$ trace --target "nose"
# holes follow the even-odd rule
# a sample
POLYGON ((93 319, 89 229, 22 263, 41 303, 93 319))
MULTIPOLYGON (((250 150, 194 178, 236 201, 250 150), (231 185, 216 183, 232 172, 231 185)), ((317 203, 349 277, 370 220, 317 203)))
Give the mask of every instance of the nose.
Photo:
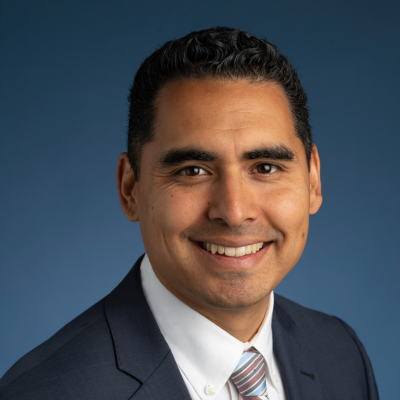
POLYGON ((213 197, 210 203, 208 211, 208 217, 213 220, 223 220, 229 227, 239 227, 242 223, 254 221, 257 217, 257 206, 255 202, 254 195, 249 184, 239 174, 226 174, 226 176, 222 177, 215 182, 214 185, 213 197))

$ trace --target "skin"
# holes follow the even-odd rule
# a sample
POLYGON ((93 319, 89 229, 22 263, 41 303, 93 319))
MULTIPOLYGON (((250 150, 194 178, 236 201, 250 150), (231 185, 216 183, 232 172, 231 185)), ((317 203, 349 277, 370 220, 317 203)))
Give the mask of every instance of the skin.
POLYGON ((258 330, 268 308, 270 293, 294 266, 300 257, 305 246, 309 224, 309 215, 317 212, 322 202, 320 176, 320 163, 317 149, 314 145, 309 170, 303 145, 295 133, 293 120, 288 102, 281 87, 272 83, 251 83, 246 80, 229 81, 210 80, 171 81, 162 88, 156 102, 156 123, 154 140, 144 146, 140 166, 140 180, 136 181, 125 152, 120 155, 117 171, 118 190, 123 211, 130 221, 139 221, 145 247, 155 273, 163 285, 182 301, 243 342, 250 340, 258 330), (262 242, 265 246, 258 253, 237 258, 209 253, 200 246, 203 241, 223 246, 236 247, 262 242), (215 160, 188 160, 176 165, 164 165, 159 161, 171 149, 190 148, 213 153, 215 160), (278 148, 290 149, 293 160, 264 158, 247 159, 242 156, 247 152, 262 148, 278 148))

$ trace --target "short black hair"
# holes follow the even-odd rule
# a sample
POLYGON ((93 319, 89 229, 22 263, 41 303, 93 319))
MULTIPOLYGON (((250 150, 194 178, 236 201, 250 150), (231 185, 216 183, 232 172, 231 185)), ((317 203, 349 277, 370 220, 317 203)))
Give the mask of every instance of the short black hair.
POLYGON ((295 70, 286 57, 281 54, 275 45, 264 39, 259 39, 244 31, 225 27, 216 27, 193 32, 181 38, 166 43, 146 58, 137 71, 129 94, 128 153, 130 163, 136 179, 139 180, 141 155, 143 146, 154 139, 154 123, 156 116, 155 101, 160 90, 168 81, 212 78, 233 80, 238 79, 246 79, 252 82, 274 82, 282 87, 290 105, 297 135, 304 145, 308 166, 310 161, 312 150, 312 137, 306 95, 295 70))

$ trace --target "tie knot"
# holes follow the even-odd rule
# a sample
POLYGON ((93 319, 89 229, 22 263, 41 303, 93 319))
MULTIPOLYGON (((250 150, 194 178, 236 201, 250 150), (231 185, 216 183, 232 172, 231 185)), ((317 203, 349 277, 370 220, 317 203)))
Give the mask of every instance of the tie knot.
POLYGON ((267 399, 265 368, 265 360, 261 354, 254 350, 244 351, 240 360, 230 378, 236 386, 243 399, 250 397, 255 398, 263 396, 262 398, 267 399))

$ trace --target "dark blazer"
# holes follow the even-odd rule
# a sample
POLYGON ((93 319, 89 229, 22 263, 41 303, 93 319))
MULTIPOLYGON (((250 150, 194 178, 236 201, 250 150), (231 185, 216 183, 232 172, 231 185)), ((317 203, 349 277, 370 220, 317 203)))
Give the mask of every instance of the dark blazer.
MULTIPOLYGON (((189 394, 173 356, 154 318, 143 294, 140 277, 140 267, 141 257, 118 287, 107 296, 64 327, 52 337, 19 360, 0 380, 0 399, 15 400, 92 400, 147 400, 152 399, 175 400, 190 400, 189 394)), ((378 400, 378 394, 370 362, 364 349, 353 330, 339 319, 300 306, 276 294, 272 325, 274 350, 279 361, 282 377, 289 400, 368 400, 378 400)))

